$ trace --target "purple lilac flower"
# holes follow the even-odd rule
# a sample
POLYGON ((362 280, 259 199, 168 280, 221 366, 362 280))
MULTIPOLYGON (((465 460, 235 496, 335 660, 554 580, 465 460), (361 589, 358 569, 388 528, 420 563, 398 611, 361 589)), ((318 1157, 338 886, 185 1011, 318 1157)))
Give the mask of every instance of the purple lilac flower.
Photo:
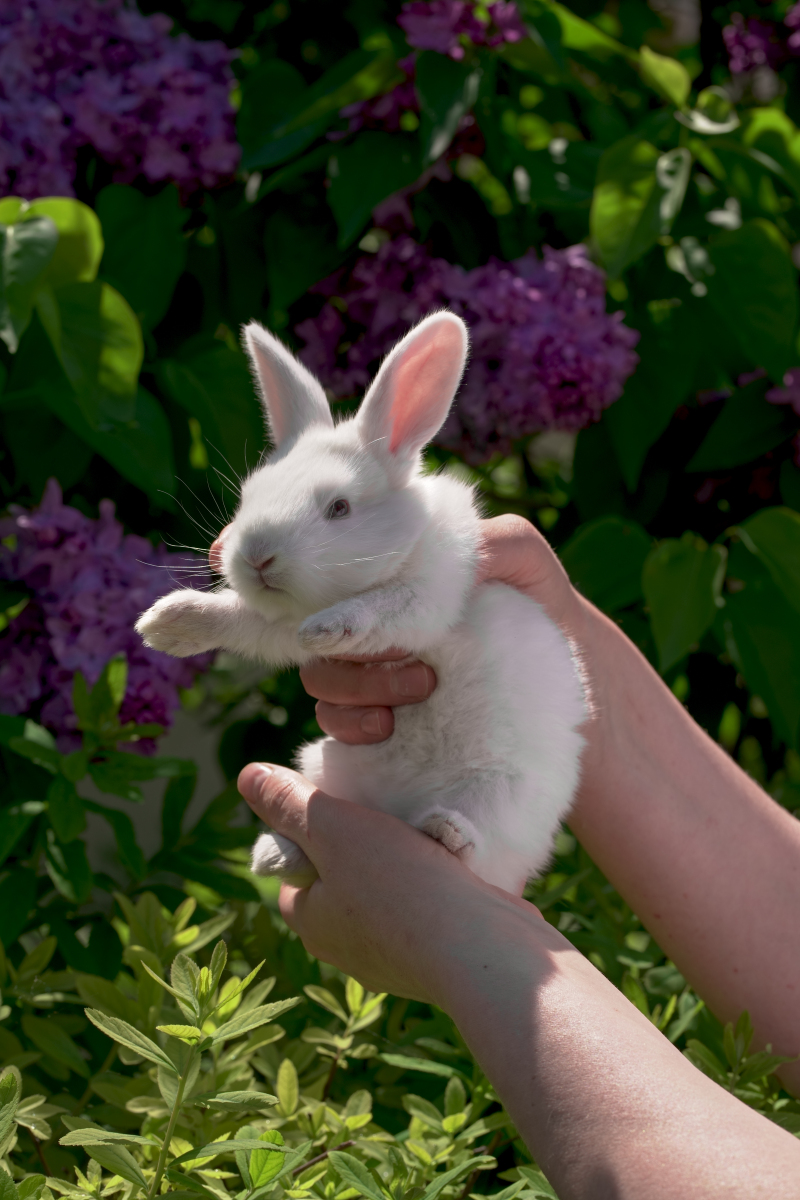
POLYGON ((800 54, 800 3, 795 3, 784 18, 785 25, 793 31, 790 35, 787 41, 787 47, 792 54, 800 54))
POLYGON ((458 0, 413 0, 403 6, 398 22, 405 32, 409 44, 419 49, 430 49, 460 60, 464 55, 464 39, 476 45, 492 47, 507 42, 516 42, 528 36, 514 0, 503 0, 487 5, 485 10, 490 18, 488 23, 478 17, 474 3, 458 0))
POLYGON ((76 150, 88 144, 117 169, 115 179, 128 183, 142 172, 150 181, 173 180, 185 193, 201 186, 213 186, 233 173, 240 155, 229 96, 234 79, 229 65, 233 55, 221 42, 197 42, 186 34, 170 37, 171 20, 163 15, 143 16, 127 0, 0 0, 0 193, 29 197, 52 194, 73 195, 76 150))
POLYGON ((732 74, 741 74, 765 66, 775 70, 784 58, 784 49, 776 34, 776 30, 773 22, 764 22, 754 18, 745 18, 741 13, 734 13, 731 17, 731 24, 723 28, 723 37, 729 58, 729 68, 732 74))
POLYGON ((605 279, 601 270, 589 261, 582 244, 558 251, 545 246, 543 260, 531 251, 513 264, 493 261, 470 272, 433 257, 411 237, 403 236, 384 244, 375 255, 359 258, 349 275, 340 272, 316 286, 315 291, 332 298, 315 318, 300 323, 295 331, 306 341, 300 357, 337 397, 350 396, 366 388, 380 358, 414 323, 433 310, 445 307, 465 318, 471 333, 470 364, 457 402, 438 440, 473 461, 485 460, 498 450, 506 451, 513 440, 546 428, 577 430, 595 419, 621 394, 625 381, 639 361, 634 349, 640 335, 622 324, 623 314, 605 312, 605 279))
POLYGON ((99 519, 93 520, 63 503, 59 483, 49 480, 39 508, 31 511, 12 505, 11 515, 0 520, 0 537, 11 542, 0 546, 0 578, 23 582, 32 594, 28 604, 0 636, 0 712, 16 715, 35 707, 41 721, 57 734, 60 748, 71 751, 76 745, 76 720, 71 700, 74 674, 78 669, 92 685, 111 656, 124 651, 128 661, 128 684, 120 714, 121 722, 170 724, 180 703, 178 689, 191 686, 198 671, 207 669, 212 658, 207 654, 179 660, 145 647, 132 625, 140 614, 162 595, 181 583, 188 567, 197 573, 188 582, 200 583, 210 579, 198 558, 173 554, 136 535, 125 535, 110 500, 101 501, 99 519))

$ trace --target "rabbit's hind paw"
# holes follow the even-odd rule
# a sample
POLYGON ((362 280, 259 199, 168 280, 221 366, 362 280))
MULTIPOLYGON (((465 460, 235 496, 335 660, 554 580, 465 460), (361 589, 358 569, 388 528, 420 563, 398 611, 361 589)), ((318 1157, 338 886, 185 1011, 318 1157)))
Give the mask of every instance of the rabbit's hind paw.
POLYGON ((466 861, 471 857, 475 850, 477 842, 477 832, 463 815, 452 810, 432 810, 424 816, 419 826, 422 831, 443 845, 449 852, 466 861))
POLYGON ((262 833, 254 845, 251 858, 251 869, 254 874, 262 876, 276 876, 287 882, 299 887, 308 887, 318 876, 316 869, 302 850, 291 840, 275 833, 262 833))

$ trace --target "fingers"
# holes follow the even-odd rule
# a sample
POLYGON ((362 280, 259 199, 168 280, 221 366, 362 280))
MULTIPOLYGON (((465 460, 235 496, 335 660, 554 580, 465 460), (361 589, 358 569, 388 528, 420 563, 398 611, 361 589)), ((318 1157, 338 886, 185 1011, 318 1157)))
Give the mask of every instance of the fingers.
POLYGON ((380 743, 390 737, 394 729, 394 717, 391 707, 349 707, 336 705, 320 700, 316 706, 316 719, 323 732, 341 742, 348 745, 380 743))
POLYGON ((557 622, 568 621, 577 596, 562 565, 547 541, 537 529, 522 517, 510 514, 482 521, 482 544, 478 577, 479 581, 497 580, 515 588, 539 602, 557 622))
POLYGON ((312 784, 294 771, 264 763, 250 763, 240 773, 237 783, 238 790, 259 818, 275 832, 288 837, 300 847, 318 868, 312 850, 308 824, 308 803, 312 796, 322 796, 312 784))
POLYGON ((225 526, 212 544, 209 550, 209 562, 212 570, 219 574, 223 573, 222 550, 225 537, 231 525, 225 526))
POLYGON ((317 659, 301 668, 300 677, 307 692, 315 698, 330 705, 345 705, 373 709, 416 703, 429 698, 436 686, 436 675, 430 666, 419 662, 403 662, 398 664, 391 662, 368 663, 334 659, 317 659))

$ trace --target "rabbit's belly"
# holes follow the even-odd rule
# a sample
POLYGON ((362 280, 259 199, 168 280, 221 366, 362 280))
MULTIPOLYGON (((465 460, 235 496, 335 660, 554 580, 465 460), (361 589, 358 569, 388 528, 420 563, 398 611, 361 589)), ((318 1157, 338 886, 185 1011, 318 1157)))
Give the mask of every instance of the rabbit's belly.
POLYGON ((522 850, 534 870, 547 858, 552 834, 569 806, 577 783, 582 739, 576 730, 585 715, 585 702, 578 672, 566 641, 538 605, 502 584, 478 587, 467 605, 463 622, 422 657, 436 669, 438 686, 428 702, 395 708, 395 734, 384 743, 370 746, 346 746, 327 738, 301 750, 299 766, 323 790, 413 822, 434 805, 463 812, 496 843, 522 850))

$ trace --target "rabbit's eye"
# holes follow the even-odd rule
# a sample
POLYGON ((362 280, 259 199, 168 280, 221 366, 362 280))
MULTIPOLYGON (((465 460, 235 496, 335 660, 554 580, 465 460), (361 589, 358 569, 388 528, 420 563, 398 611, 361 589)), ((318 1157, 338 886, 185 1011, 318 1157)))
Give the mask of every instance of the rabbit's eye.
POLYGON ((350 506, 347 500, 343 498, 339 498, 332 502, 327 511, 326 515, 328 519, 333 519, 342 518, 348 516, 350 512, 350 506))

